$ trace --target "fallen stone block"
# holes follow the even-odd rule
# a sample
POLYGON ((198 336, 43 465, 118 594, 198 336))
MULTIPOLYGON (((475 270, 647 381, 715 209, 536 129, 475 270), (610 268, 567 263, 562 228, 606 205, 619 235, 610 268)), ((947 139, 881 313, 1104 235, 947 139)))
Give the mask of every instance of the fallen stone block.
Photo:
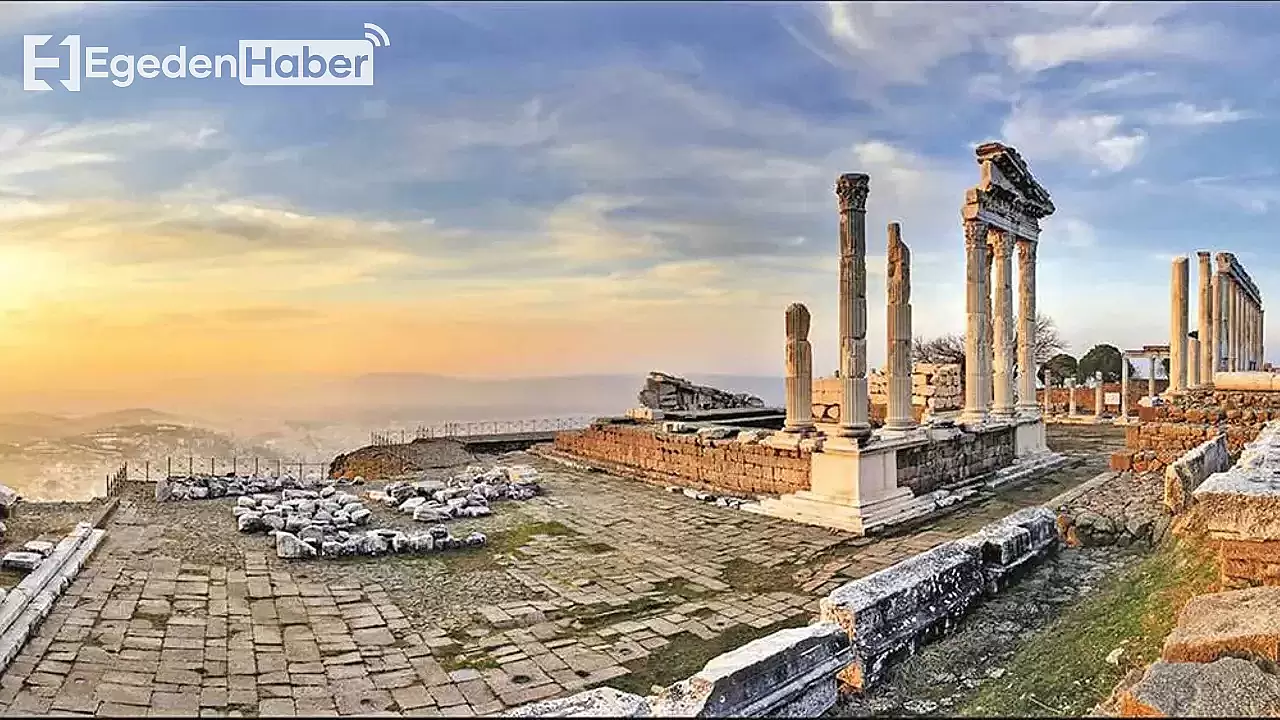
POLYGON ((865 689, 878 679, 886 662, 895 655, 912 653, 918 644, 949 630, 981 595, 986 581, 978 555, 969 548, 947 543, 842 586, 820 601, 821 621, 840 624, 854 644, 853 660, 839 676, 853 689, 865 689))
POLYGON ((986 591, 992 596, 1006 587, 1015 571, 1031 562, 1056 546, 1058 539, 1057 514, 1045 507, 1029 507, 1015 512, 1000 520, 983 527, 972 534, 954 542, 957 546, 974 553, 979 559, 986 582, 986 591))
POLYGON ((1208 478, 1217 473, 1226 471, 1230 466, 1230 459, 1225 434, 1221 434, 1216 437, 1199 445, 1176 460, 1165 469, 1164 482, 1164 505, 1174 514, 1182 512, 1190 502, 1194 491, 1208 478))
POLYGON ((36 553, 43 557, 47 557, 52 553, 57 544, 49 541, 33 540, 26 543, 22 546, 22 551, 36 553))
POLYGON ((1150 666, 1141 680, 1120 695, 1118 706, 1119 714, 1126 717, 1263 717, 1280 715, 1280 677, 1266 672, 1253 662, 1236 658, 1223 658, 1211 663, 1173 663, 1158 661, 1150 666))
POLYGON ((656 696, 652 706, 654 715, 661 717, 733 717, 737 716, 818 717, 835 704, 837 693, 836 673, 848 663, 852 656, 850 643, 844 629, 833 623, 820 623, 806 627, 785 629, 756 640, 712 659, 696 674, 667 688, 656 696))
POLYGON ((505 713, 503 717, 526 718, 549 717, 651 717, 649 701, 640 696, 606 687, 601 687, 584 691, 562 698, 546 700, 515 708, 505 713))
POLYGON ((1280 587, 1258 587, 1193 597, 1184 607, 1179 616, 1177 625, 1166 639, 1161 658, 1169 662, 1212 662, 1224 657, 1254 657, 1280 663, 1280 587))
POLYGON ((14 569, 28 572, 37 568, 46 557, 42 554, 34 552, 16 551, 12 551, 5 554, 0 560, 0 567, 14 569))

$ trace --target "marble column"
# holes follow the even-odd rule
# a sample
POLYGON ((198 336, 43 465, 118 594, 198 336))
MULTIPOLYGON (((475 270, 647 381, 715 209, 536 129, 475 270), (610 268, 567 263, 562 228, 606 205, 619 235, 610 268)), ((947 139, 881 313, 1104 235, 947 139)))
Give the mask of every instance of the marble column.
POLYGON ((1173 259, 1172 264, 1171 292, 1170 381, 1168 389, 1169 393, 1178 393, 1184 391, 1187 385, 1187 360, 1186 356, 1188 325, 1188 305, 1189 265, 1187 256, 1180 256, 1173 259))
POLYGON ((993 405, 995 393, 994 385, 995 349, 995 316, 993 312, 993 281, 994 250, 991 244, 991 229, 989 227, 985 257, 985 267, 982 273, 983 293, 983 312, 986 319, 985 323, 986 331, 983 341, 983 406, 990 413, 993 405))
POLYGON ((1266 321, 1267 317, 1266 310, 1263 310, 1261 306, 1258 306, 1258 369, 1267 363, 1267 344, 1266 340, 1267 334, 1267 325, 1266 321))
POLYGON ((910 252, 908 246, 902 242, 900 224, 890 223, 887 229, 888 240, 887 295, 887 326, 888 403, 884 427, 888 430, 910 430, 916 426, 912 405, 912 308, 910 302, 910 252))
POLYGON ((1188 378, 1188 387, 1200 387, 1203 383, 1200 373, 1202 368, 1200 343, 1198 337, 1187 337, 1188 378))
POLYGON ((992 229, 988 232, 990 249, 994 252, 993 267, 993 323, 994 365, 992 414, 999 417, 1012 417, 1016 415, 1014 377, 1014 322, 1012 288, 1013 254, 1013 239, 1007 231, 992 229))
POLYGON ((803 304, 795 303, 787 307, 785 314, 786 342, 786 375, 785 380, 786 402, 786 417, 783 430, 790 433, 808 433, 815 429, 812 411, 813 394, 812 385, 812 349, 808 337, 811 319, 809 311, 803 304))
POLYGON ((1229 328, 1228 332, 1229 340, 1229 368, 1232 372, 1241 370, 1240 357, 1241 311, 1240 294, 1238 284, 1233 276, 1229 283, 1229 328))
POLYGON ((1129 357, 1122 355, 1121 385, 1120 396, 1120 416, 1122 420, 1128 420, 1129 379, 1129 357))
POLYGON ((1212 325, 1209 340, 1209 353, 1211 357, 1212 371, 1210 378, 1223 370, 1222 360, 1223 356, 1223 340, 1224 336, 1223 327, 1223 299, 1222 282, 1220 274, 1214 273, 1211 279, 1211 307, 1212 325))
POLYGON ((1037 313, 1036 292, 1036 269, 1037 241, 1018 237, 1016 242, 1018 255, 1019 297, 1017 344, 1017 367, 1025 369, 1020 376, 1021 384, 1019 395, 1019 407, 1023 414, 1034 416, 1038 410, 1035 400, 1036 379, 1034 369, 1036 365, 1036 317, 1037 313))
POLYGON ((1073 417, 1077 415, 1077 407, 1075 391, 1076 387, 1076 378, 1067 378, 1065 382, 1069 394, 1068 403, 1068 416, 1073 417))
POLYGON ((1094 414, 1095 418, 1102 418, 1105 412, 1104 398, 1103 375, 1101 371, 1095 372, 1095 403, 1094 414))
POLYGON ((1231 280, 1229 276, 1220 270, 1217 276, 1221 305, 1220 324, 1220 334, 1218 340, 1220 346, 1222 371, 1231 371, 1231 365, 1231 301, 1231 280))
POLYGON ((840 176, 836 185, 840 218, 840 290, 839 301, 842 393, 839 435, 853 440, 862 446, 871 437, 871 429, 868 418, 868 391, 866 373, 866 331, 867 323, 865 258, 866 254, 866 200, 869 193, 869 175, 848 173, 840 176))
POLYGON ((987 267, 987 227, 983 222, 965 221, 966 265, 966 322, 965 345, 965 405, 958 422, 968 424, 981 424, 987 420, 987 408, 984 396, 986 381, 984 363, 986 352, 987 325, 988 319, 985 313, 986 284, 983 277, 987 267))
POLYGON ((1148 384, 1148 396, 1152 401, 1156 396, 1156 373, 1158 357, 1153 354, 1150 358, 1150 362, 1148 384))
POLYGON ((1212 353, 1207 351, 1211 347, 1212 327, 1211 262, 1210 253, 1202 251, 1197 253, 1199 278, 1197 311, 1198 317, 1198 346, 1203 345, 1206 352, 1201 352, 1196 367, 1196 385, 1207 385, 1212 383, 1214 367, 1212 360, 1212 353))

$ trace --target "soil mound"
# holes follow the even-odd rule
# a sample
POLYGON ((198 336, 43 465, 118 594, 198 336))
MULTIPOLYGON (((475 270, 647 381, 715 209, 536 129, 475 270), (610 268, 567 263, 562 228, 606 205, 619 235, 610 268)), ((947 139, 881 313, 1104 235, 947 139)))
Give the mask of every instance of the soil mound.
POLYGON ((329 468, 329 477, 336 479, 351 479, 359 475, 367 480, 386 480, 400 475, 434 469, 463 466, 477 462, 476 458, 459 442, 447 439, 432 439, 422 438, 406 444, 388 445, 371 445, 335 457, 329 468))

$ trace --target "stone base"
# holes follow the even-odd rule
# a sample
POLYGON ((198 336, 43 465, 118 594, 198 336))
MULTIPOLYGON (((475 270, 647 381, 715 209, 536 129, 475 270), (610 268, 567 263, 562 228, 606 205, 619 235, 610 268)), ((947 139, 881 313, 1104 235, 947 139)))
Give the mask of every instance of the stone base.
POLYGON ((898 487, 897 451, 937 442, 952 442, 964 434, 956 427, 923 427, 910 431, 877 432, 870 443, 861 448, 845 438, 829 438, 811 457, 810 489, 742 505, 743 510, 802 523, 836 529, 860 535, 939 512, 986 488, 991 489, 1024 480, 1057 467, 1068 460, 1065 456, 1049 451, 1045 443, 1045 425, 1038 418, 999 422, 988 420, 980 429, 989 430, 1015 423, 1016 461, 985 477, 978 476, 948 488, 915 496, 909 487, 898 487))

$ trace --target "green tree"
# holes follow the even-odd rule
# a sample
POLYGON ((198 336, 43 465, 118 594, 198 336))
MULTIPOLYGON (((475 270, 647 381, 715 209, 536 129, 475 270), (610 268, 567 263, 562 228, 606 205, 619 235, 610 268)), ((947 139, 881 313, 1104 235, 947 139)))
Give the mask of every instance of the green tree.
POLYGON ((1078 375, 1078 361, 1073 357, 1065 353, 1059 353, 1048 360, 1042 367, 1039 376, 1041 381, 1044 382, 1044 369, 1049 371, 1056 385, 1061 385, 1063 380, 1069 377, 1075 379, 1078 375))
POLYGON ((1124 359, 1119 349, 1109 344, 1099 344, 1090 349, 1078 362, 1077 376, 1082 379, 1093 378, 1096 372, 1101 371, 1103 375, 1103 382, 1120 382, 1124 359))

